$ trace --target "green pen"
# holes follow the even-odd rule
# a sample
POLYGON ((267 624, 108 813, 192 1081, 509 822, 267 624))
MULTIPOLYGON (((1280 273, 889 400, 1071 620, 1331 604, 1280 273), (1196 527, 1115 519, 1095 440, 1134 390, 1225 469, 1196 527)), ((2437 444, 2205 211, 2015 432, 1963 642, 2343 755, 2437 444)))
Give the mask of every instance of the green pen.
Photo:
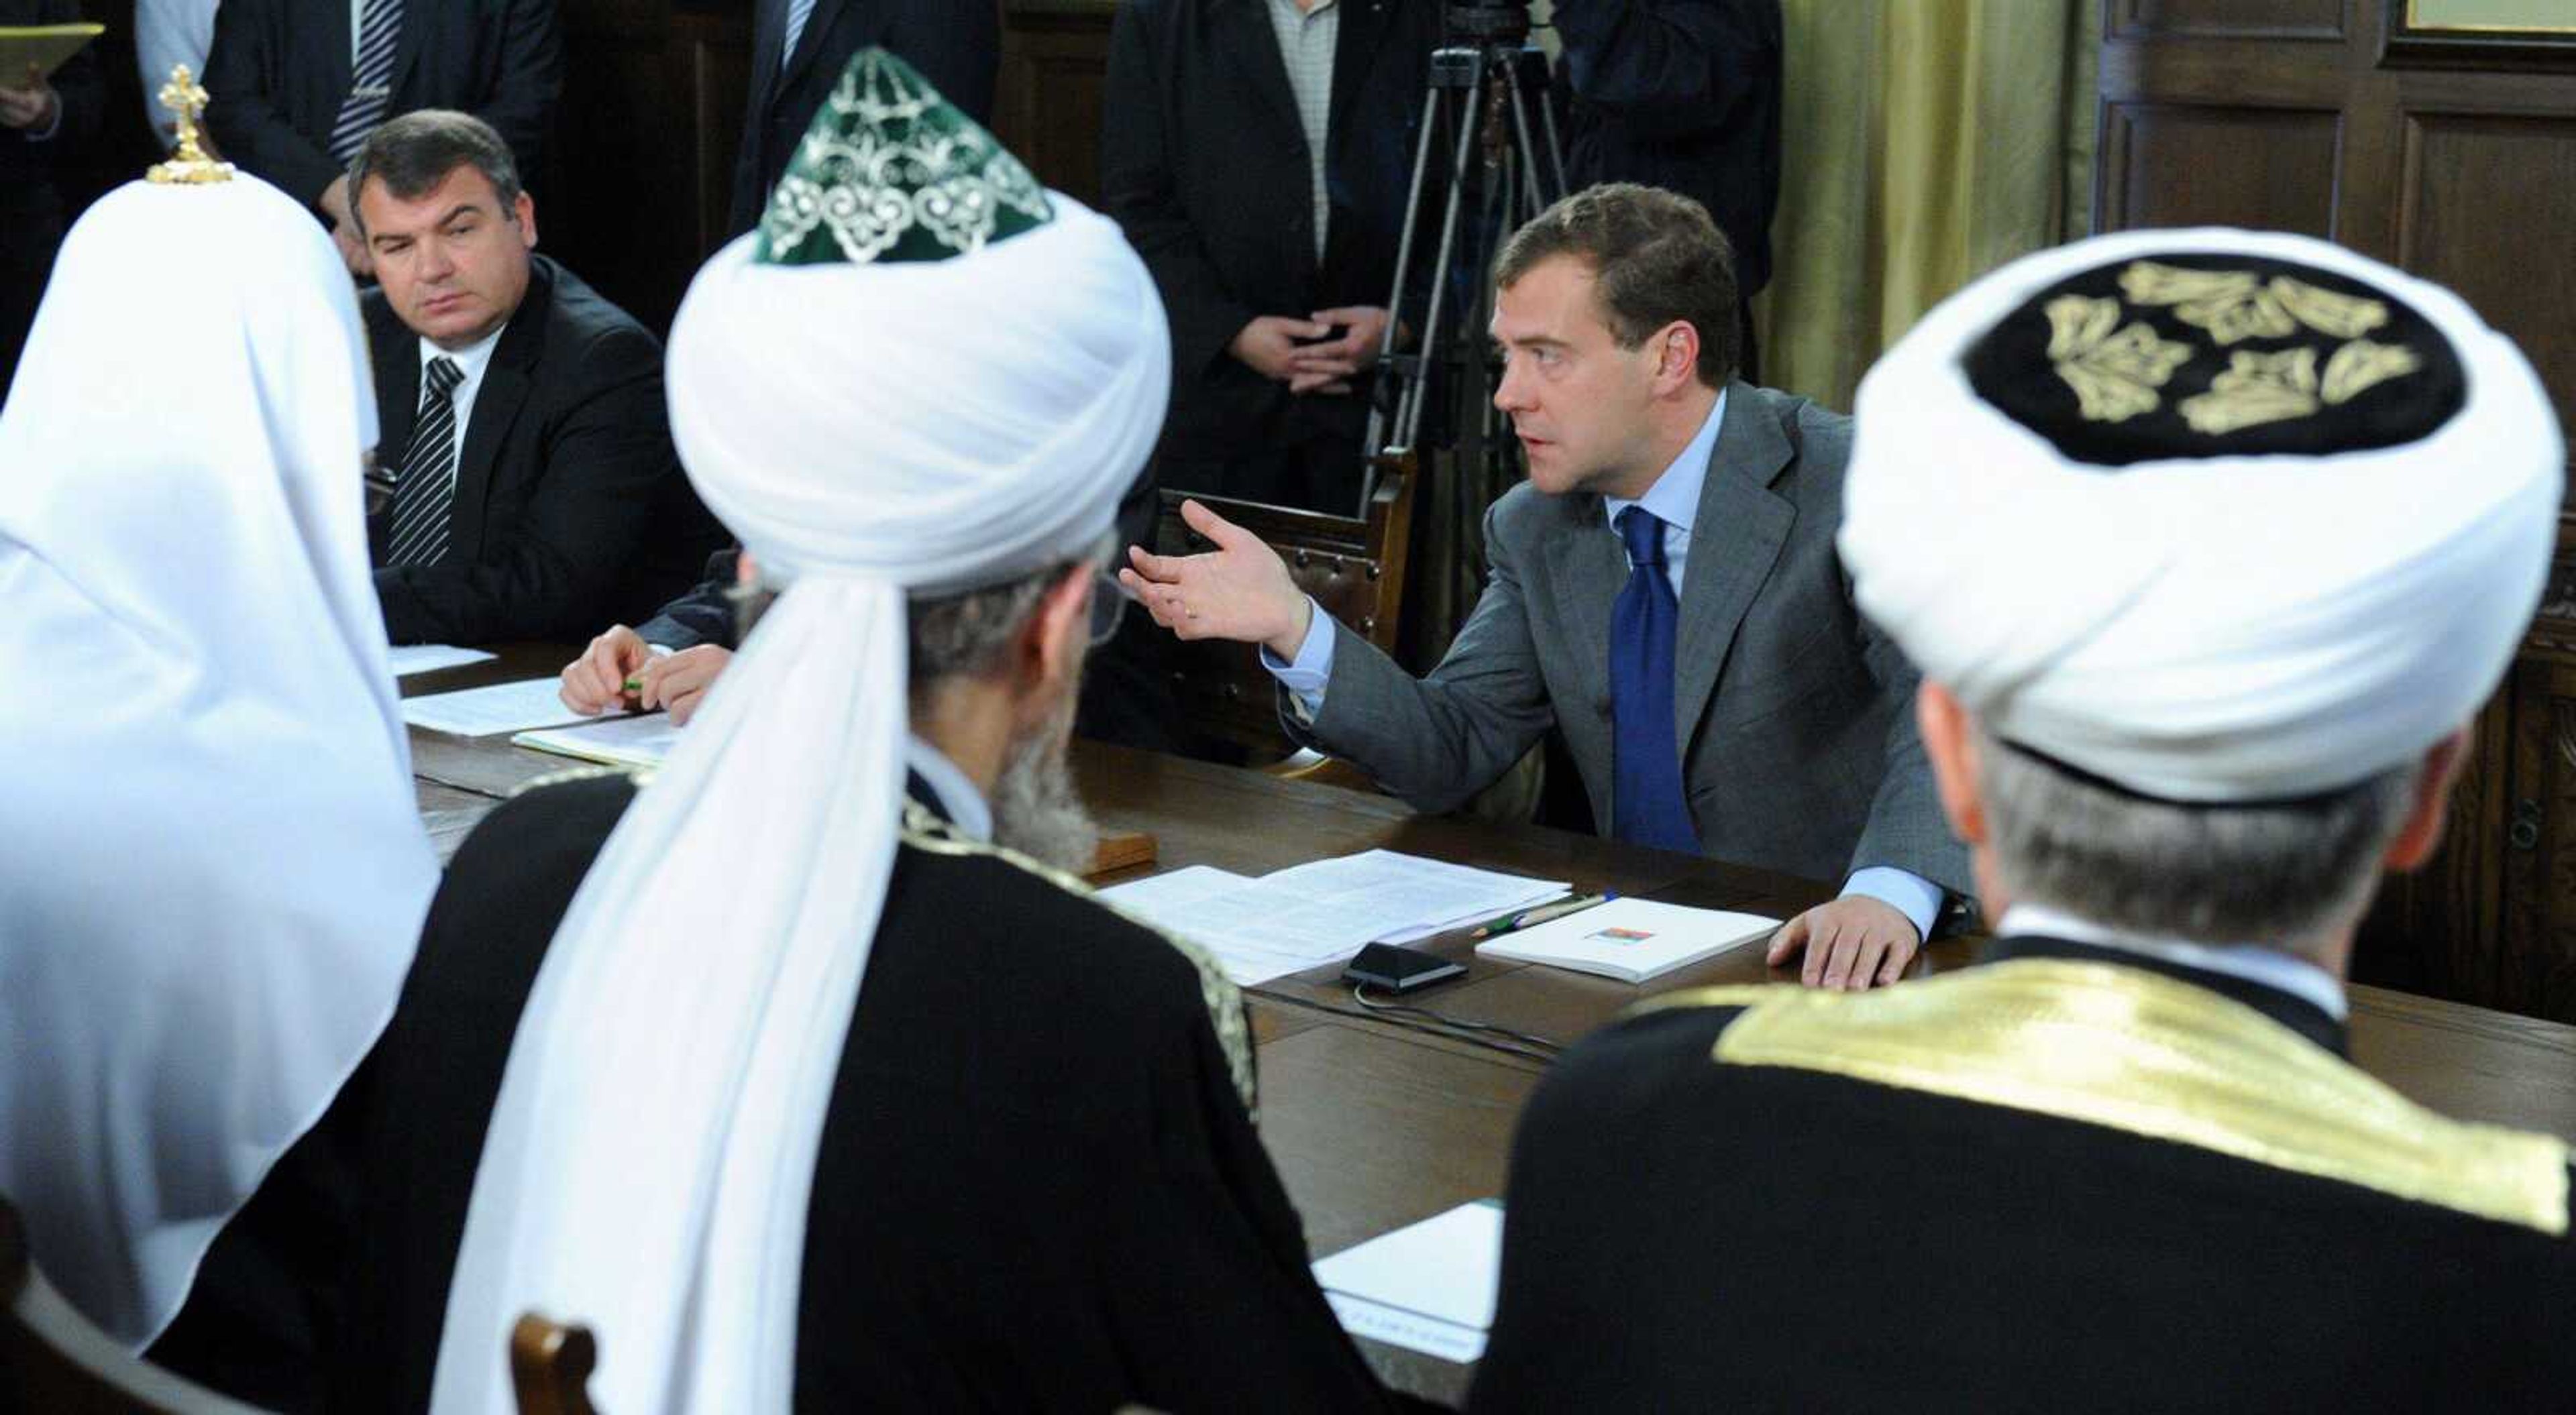
POLYGON ((1576 898, 1533 908, 1499 918, 1477 928, 1469 935, 1473 939, 1484 939, 1542 923, 1618 898, 1614 890, 1576 898))

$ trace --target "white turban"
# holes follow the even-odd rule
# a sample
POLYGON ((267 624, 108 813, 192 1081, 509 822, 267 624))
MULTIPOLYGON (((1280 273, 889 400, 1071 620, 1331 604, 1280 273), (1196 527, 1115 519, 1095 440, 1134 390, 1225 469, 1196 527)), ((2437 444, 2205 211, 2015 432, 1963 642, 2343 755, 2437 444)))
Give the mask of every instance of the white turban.
POLYGON ((1101 542, 1158 433, 1169 383, 1167 325, 1148 272, 1111 222, 1054 193, 1052 222, 941 261, 772 265, 756 234, 729 244, 698 275, 672 329, 668 385, 675 439, 694 485, 765 569, 789 579, 652 785, 632 805, 567 911, 524 1015, 489 1135, 447 1314, 435 1394, 440 1411, 508 1411, 505 1332, 530 1307, 591 1324, 601 1336, 600 1407, 621 1412, 783 1412, 790 1407, 805 1225, 814 1157, 892 866, 906 772, 908 595, 995 583, 1086 556, 1101 542))
POLYGON ((2521 353, 2450 292, 2320 240, 2211 228, 2094 238, 2014 262, 1942 303, 1881 360, 1861 385, 1840 544, 1862 608, 1995 735, 2151 797, 2203 803, 2287 798, 2343 787, 2410 761, 2467 720, 2498 684, 2542 590, 2564 475, 2563 443, 2542 387, 2521 353), (2048 312, 2051 355, 2101 359, 2093 373, 2037 358, 2029 377, 2067 407, 2067 425, 2113 440, 2178 408, 2192 425, 2163 444, 2133 436, 2125 465, 2082 461, 1972 388, 1969 359, 1991 332, 2066 282, 2110 271, 2139 299, 2088 324, 2083 305, 2048 312), (2431 377, 2440 353, 2390 355, 2377 319, 2394 317, 2449 347, 2464 393, 2455 411, 2384 446, 2340 435, 2372 384, 2431 377), (2387 308, 2354 316, 2310 282, 2253 282, 2170 267, 2209 255, 2307 268, 2376 292, 2387 308), (2167 338, 2172 310, 2209 330, 2199 341, 2167 338), (2318 350, 2271 355, 2264 334, 2295 335, 2318 350), (2237 392, 2227 406, 2182 396, 2194 385, 2237 392))
POLYGON ((0 653, 11 673, 0 705, 0 1189, 25 1212, 36 1259, 73 1302, 129 1347, 147 1344, 175 1314, 209 1243, 282 1152, 316 1120, 390 1016, 438 871, 418 816, 382 622, 367 563, 360 464, 377 419, 349 277, 311 216, 270 186, 244 178, 207 187, 128 185, 96 203, 64 244, 0 426, 0 653))

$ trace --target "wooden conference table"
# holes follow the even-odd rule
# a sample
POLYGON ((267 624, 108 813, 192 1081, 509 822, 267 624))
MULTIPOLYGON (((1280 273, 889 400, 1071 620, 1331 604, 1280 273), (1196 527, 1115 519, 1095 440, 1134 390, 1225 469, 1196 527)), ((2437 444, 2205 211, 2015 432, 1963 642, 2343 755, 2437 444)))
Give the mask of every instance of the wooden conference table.
MULTIPOLYGON (((1319 1257, 1471 1200, 1501 1194, 1514 1120, 1543 1067, 1522 1057, 1364 1015, 1330 965, 1249 989, 1260 1076, 1260 1129, 1319 1257)), ((1691 905, 1786 916, 1831 894, 1826 884, 1537 827, 1418 815, 1391 798, 1098 744, 1076 743, 1073 757, 1085 799, 1107 828, 1151 832, 1160 859, 1101 881, 1107 884, 1196 863, 1254 876, 1311 859, 1383 848, 1691 905)), ((2409 1096, 2448 1115, 2576 1136, 2576 1027, 2355 985, 2350 1033, 2355 1061, 2409 1096)), ((1795 977, 1766 971, 1758 950, 1740 950, 1638 987, 1549 968, 1478 960, 1461 934, 1422 945, 1468 964, 1469 974, 1418 999, 1448 1015, 1569 1041, 1610 1020, 1647 991, 1795 977)), ((490 738, 466 739, 413 729, 411 737, 419 806, 444 858, 481 817, 527 781, 577 764, 490 738)), ((404 680, 405 696, 554 674, 573 652, 560 646, 508 646, 495 661, 404 680)), ((1393 1385, 1446 1401, 1462 1396, 1470 1368, 1364 1339, 1368 1358, 1393 1385)), ((1928 947, 1914 971, 1941 972, 1972 961, 1975 942, 1953 938, 1928 947)))

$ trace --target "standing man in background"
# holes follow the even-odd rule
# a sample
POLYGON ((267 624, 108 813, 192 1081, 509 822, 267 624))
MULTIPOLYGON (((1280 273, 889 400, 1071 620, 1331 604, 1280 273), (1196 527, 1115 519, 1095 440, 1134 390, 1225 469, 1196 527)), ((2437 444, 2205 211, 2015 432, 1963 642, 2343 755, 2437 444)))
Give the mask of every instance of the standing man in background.
POLYGON ((1779 0, 1555 0, 1554 23, 1563 48, 1554 86, 1564 115, 1569 191, 1612 180, 1659 187, 1692 197, 1705 207, 1736 253, 1743 377, 1758 384, 1760 372, 1749 319, 1749 301, 1767 285, 1771 267, 1770 229, 1780 190, 1783 21, 1779 0))
MULTIPOLYGON (((66 224, 63 196, 55 183, 58 166, 98 129, 101 99, 95 57, 86 50, 72 56, 49 78, 38 73, 0 74, 0 402, 4 399, 66 224)), ((76 23, 81 17, 76 0, 0 0, 0 26, 76 23)))
POLYGON ((999 8, 995 0, 758 0, 754 15, 752 84, 736 169, 727 239, 753 229, 822 101, 860 48, 880 46, 904 59, 955 106, 979 122, 990 122, 999 57, 999 8))
POLYGON ((1363 379, 1384 332, 1429 55, 1439 35, 1435 0, 1130 0, 1114 19, 1103 121, 1103 202, 1149 265, 1171 318, 1174 399, 1157 460, 1159 483, 1340 515, 1357 515, 1368 407, 1363 379))
POLYGON ((352 274, 371 274, 370 260, 350 209, 354 197, 343 170, 379 123, 427 107, 470 111, 499 132, 523 172, 542 172, 544 138, 562 88, 563 60, 553 0, 299 0, 232 0, 217 12, 204 85, 212 96, 206 119, 225 157, 310 206, 326 221, 352 274))

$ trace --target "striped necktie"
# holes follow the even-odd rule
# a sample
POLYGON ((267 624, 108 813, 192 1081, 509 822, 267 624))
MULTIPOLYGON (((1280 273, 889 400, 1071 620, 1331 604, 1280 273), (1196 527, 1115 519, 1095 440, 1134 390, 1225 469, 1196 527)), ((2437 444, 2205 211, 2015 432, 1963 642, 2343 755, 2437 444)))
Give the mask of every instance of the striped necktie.
POLYGON ((424 395, 417 424, 398 475, 387 565, 436 565, 448 554, 456 461, 456 424, 453 394, 464 373, 455 360, 439 356, 425 366, 424 395))
POLYGON ((331 133, 329 150, 335 161, 346 165, 385 117, 389 104, 392 69, 403 20, 403 0, 368 0, 361 15, 351 88, 344 100, 331 133))
POLYGON ((802 34, 811 18, 817 0, 789 0, 784 44, 780 56, 782 69, 793 57, 802 34))

